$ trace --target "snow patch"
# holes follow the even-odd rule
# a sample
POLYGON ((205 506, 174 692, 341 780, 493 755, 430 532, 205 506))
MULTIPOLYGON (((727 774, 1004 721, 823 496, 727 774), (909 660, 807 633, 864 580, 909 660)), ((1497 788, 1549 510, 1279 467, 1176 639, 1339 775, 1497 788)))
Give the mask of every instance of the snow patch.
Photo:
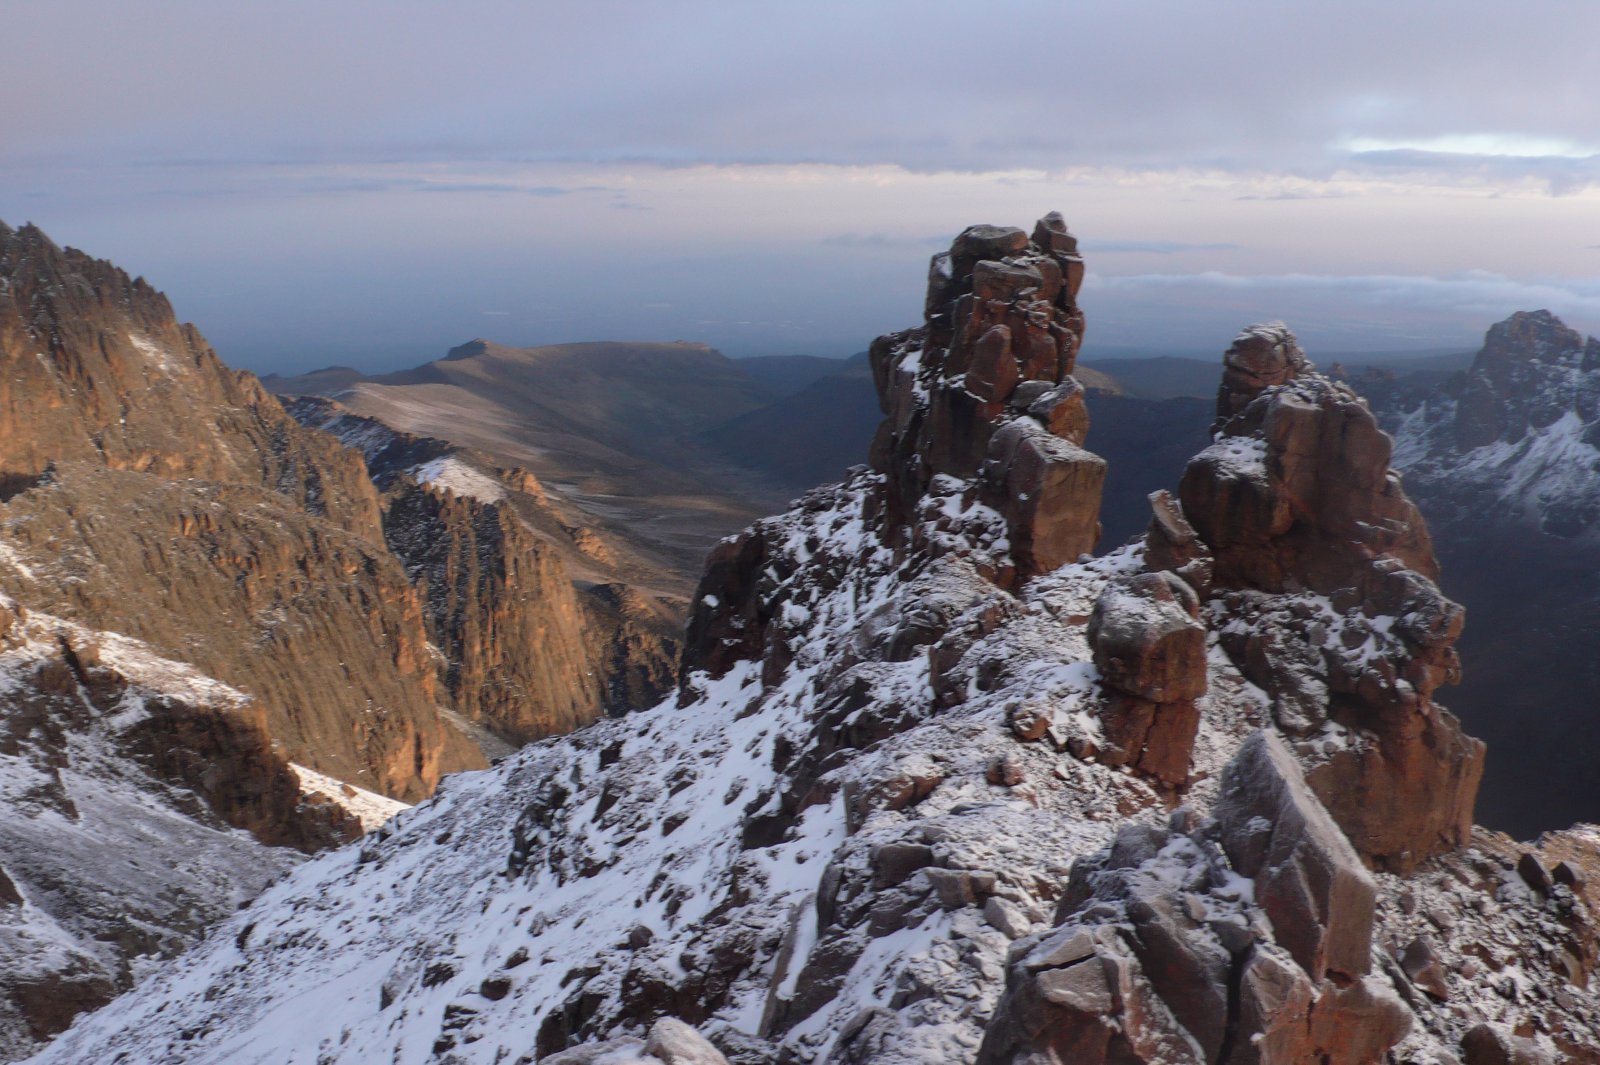
POLYGON ((485 503, 498 503, 507 495, 505 487, 499 482, 475 469, 455 456, 446 456, 410 468, 407 472, 420 482, 441 489, 447 489, 456 494, 470 497, 485 503))
POLYGON ((370 832, 380 827, 402 811, 410 809, 411 805, 322 774, 296 763, 289 764, 298 779, 302 793, 330 800, 343 808, 358 819, 366 831, 370 832))

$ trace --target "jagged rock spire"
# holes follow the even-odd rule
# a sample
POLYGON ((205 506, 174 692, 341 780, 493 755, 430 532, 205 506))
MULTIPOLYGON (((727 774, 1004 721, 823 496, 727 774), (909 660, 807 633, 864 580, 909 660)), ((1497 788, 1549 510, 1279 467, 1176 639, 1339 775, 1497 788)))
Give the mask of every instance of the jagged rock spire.
POLYGON ((1359 395, 1315 371, 1287 326, 1273 322, 1245 329, 1225 354, 1215 443, 1190 461, 1180 487, 1181 512, 1162 496, 1147 539, 1147 561, 1176 569, 1205 595, 1223 646, 1243 673, 1272 696, 1274 724, 1299 747, 1311 786, 1366 860, 1381 868, 1405 871, 1423 859, 1462 844, 1470 830, 1472 809, 1483 766, 1483 745, 1464 734, 1455 718, 1431 702, 1435 689, 1460 675, 1455 649, 1465 612, 1434 585, 1438 570, 1425 522, 1390 466, 1392 444, 1359 395), (1316 740, 1329 727, 1350 738, 1342 749, 1328 754, 1316 740))
POLYGON ((1076 302, 1084 264, 1060 214, 1052 212, 1037 222, 1031 237, 1019 227, 971 226, 930 263, 924 326, 878 338, 869 350, 874 379, 885 416, 872 448, 872 467, 888 478, 888 523, 891 530, 912 524, 916 507, 936 477, 977 478, 980 498, 1005 516, 1017 575, 1024 579, 1091 551, 1099 537, 1098 510, 1106 464, 1081 447, 1089 427, 1082 386, 1071 376, 1084 332, 1084 317, 1076 302))

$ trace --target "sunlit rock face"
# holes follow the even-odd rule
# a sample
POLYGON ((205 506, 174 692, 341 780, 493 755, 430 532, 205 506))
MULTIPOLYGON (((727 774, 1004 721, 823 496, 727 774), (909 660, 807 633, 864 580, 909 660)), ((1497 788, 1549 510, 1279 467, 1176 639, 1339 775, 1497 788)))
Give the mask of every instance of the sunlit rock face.
POLYGON ((228 370, 192 326, 178 324, 164 295, 108 263, 55 245, 36 228, 0 229, 0 501, 1 589, 40 610, 132 636, 258 698, 271 733, 290 757, 315 769, 406 800, 424 798, 446 772, 485 764, 477 749, 438 714, 433 664, 420 602, 406 574, 384 545, 379 497, 359 454, 293 420, 252 375, 228 370))

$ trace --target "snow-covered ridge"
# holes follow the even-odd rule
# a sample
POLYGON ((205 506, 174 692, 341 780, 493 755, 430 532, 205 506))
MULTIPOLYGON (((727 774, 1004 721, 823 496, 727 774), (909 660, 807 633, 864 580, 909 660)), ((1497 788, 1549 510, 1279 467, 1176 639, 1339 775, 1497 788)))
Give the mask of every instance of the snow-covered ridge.
MULTIPOLYGON (((66 1062, 84 1054, 162 1062, 334 1062, 517 1061, 577 1038, 643 1034, 639 999, 703 1003, 709 1014, 688 1018, 725 1048, 820 1058, 861 1010, 902 1002, 907 979, 929 989, 904 1015, 908 1041, 945 1061, 975 1054, 1011 940, 1046 923, 1072 860, 1103 845, 1118 820, 1165 817, 1156 793, 1133 775, 1069 757, 1054 743, 1018 745, 1009 725, 1020 703, 1052 707, 1063 746, 1096 689, 1082 624, 1105 582, 1139 566, 1136 551, 1066 568, 1033 582, 1019 600, 974 577, 956 560, 906 573, 870 531, 864 508, 876 479, 866 476, 764 524, 779 553, 792 664, 774 684, 763 684, 759 662, 692 679, 688 698, 525 749, 494 770, 451 778, 433 801, 399 815, 368 841, 310 862, 188 956, 112 1008, 88 1018, 38 1060, 66 1062), (929 606, 978 615, 1000 609, 1005 622, 976 641, 940 684, 969 669, 962 706, 935 712, 928 655, 881 660, 894 631, 929 606), (884 914, 868 922, 818 920, 845 882, 866 887, 884 914), (929 851, 931 866, 886 874, 885 855, 909 846, 929 851), (995 784, 993 765, 1007 758, 1015 768, 995 784), (978 907, 962 906, 978 883, 978 907)), ((1197 762, 1212 775, 1263 711, 1263 700, 1217 653, 1197 762)))
POLYGON ((506 489, 503 484, 473 468, 457 456, 449 455, 415 466, 408 471, 418 482, 442 489, 447 489, 458 495, 468 496, 485 503, 498 503, 506 497, 506 489))
MULTIPOLYGON (((129 745, 156 702, 238 709, 248 701, 238 691, 117 633, 96 631, 38 612, 27 612, 0 638, 0 697, 7 707, 0 733, 0 876, 21 901, 8 906, 0 888, 0 953, 7 961, 0 978, 0 1061, 28 1053, 77 1010, 107 1000, 193 942, 204 928, 224 917, 301 859, 297 852, 262 845, 249 833, 223 825, 193 794, 155 777, 129 745), (74 677, 75 667, 114 672, 124 680, 113 696, 89 698, 74 677)), ((9 618, 21 613, 9 599, 0 605, 9 618)))
POLYGON ((1593 539, 1600 522, 1600 347, 1592 337, 1586 343, 1546 312, 1516 315, 1495 327, 1473 370, 1461 379, 1388 413, 1388 425, 1396 440, 1394 464, 1405 472, 1407 484, 1443 517, 1470 511, 1493 515, 1493 524, 1523 525, 1560 539, 1593 539), (1532 328, 1532 336, 1517 336, 1513 327, 1532 328))
POLYGON ((358 819, 364 829, 370 832, 379 828, 402 811, 410 809, 411 805, 336 779, 291 762, 290 767, 297 777, 303 794, 327 800, 340 806, 358 819))

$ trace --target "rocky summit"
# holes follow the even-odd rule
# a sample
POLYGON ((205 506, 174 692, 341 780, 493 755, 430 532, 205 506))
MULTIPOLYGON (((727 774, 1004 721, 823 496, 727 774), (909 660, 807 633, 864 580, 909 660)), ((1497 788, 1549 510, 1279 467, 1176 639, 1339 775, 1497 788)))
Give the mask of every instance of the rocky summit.
POLYGON ((932 263, 924 324, 875 342, 871 364, 886 418, 866 465, 717 547, 695 599, 677 693, 652 709, 528 746, 489 771, 452 777, 435 797, 359 843, 303 865, 189 953, 57 1039, 37 1062, 756 1062, 1302 1063, 1306 1064, 1600 1062, 1595 983, 1600 835, 1581 827, 1522 846, 1470 823, 1484 752, 1433 699, 1454 676, 1462 610, 1439 590, 1426 527, 1390 469, 1390 444, 1357 394, 1319 374, 1283 325, 1250 327, 1224 356, 1215 440, 1191 461, 1176 495, 1158 491, 1144 538, 1094 557, 1101 461, 1087 451, 1088 411, 1072 372, 1085 321, 1076 301, 1083 265, 1064 222, 1052 214, 1031 230, 974 226, 932 263))

